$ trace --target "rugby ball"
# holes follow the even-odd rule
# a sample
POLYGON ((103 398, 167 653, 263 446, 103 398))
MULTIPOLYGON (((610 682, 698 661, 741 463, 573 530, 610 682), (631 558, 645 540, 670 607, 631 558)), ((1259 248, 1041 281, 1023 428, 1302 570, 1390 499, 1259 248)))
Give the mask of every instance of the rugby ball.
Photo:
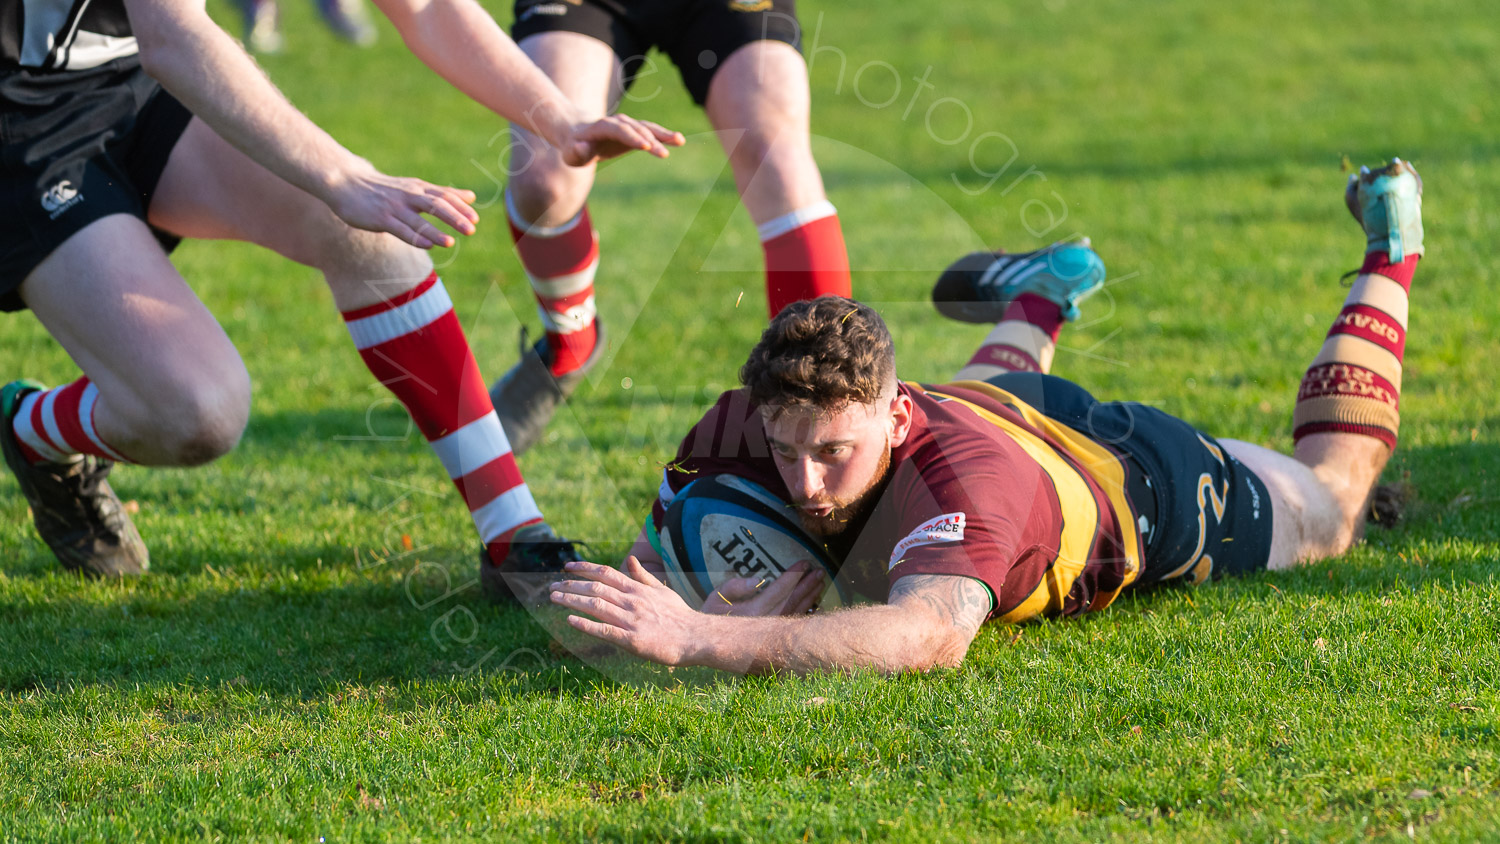
POLYGON ((723 581, 738 577, 772 580, 803 559, 823 568, 829 583, 818 605, 826 610, 850 604, 835 575, 838 568, 821 543, 804 531, 789 504, 755 483, 733 475, 723 474, 698 478, 678 493, 668 508, 659 535, 669 585, 693 607, 699 607, 723 581))

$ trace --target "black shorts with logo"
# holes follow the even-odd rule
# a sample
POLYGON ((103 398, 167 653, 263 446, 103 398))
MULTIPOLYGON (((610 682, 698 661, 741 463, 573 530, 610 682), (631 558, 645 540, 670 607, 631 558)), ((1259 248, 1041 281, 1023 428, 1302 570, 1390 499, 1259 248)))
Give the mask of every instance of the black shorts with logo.
MULTIPOLYGON (((25 307, 16 290, 34 268, 71 236, 94 221, 113 214, 128 214, 145 220, 152 196, 172 150, 193 115, 140 69, 138 59, 129 56, 85 71, 37 72, 25 69, 0 69, 0 310, 15 311, 25 307)), ((157 238, 169 252, 178 239, 158 230, 157 238)))
POLYGON ((1270 555, 1273 518, 1270 495, 1262 480, 1225 450, 1215 439, 1161 410, 1133 402, 1100 402, 1080 386, 1056 376, 1007 372, 988 381, 1018 397, 1049 417, 1119 452, 1126 467, 1126 485, 1145 539, 1145 561, 1136 589, 1175 580, 1194 582, 1264 570, 1270 555))
POLYGON ((650 48, 658 48, 672 60, 695 103, 704 105, 713 75, 730 54, 746 44, 764 40, 781 41, 800 49, 800 26, 796 18, 795 0, 515 0, 512 36, 519 43, 529 36, 544 32, 571 32, 589 36, 608 44, 624 66, 624 83, 627 89, 640 74, 650 48))

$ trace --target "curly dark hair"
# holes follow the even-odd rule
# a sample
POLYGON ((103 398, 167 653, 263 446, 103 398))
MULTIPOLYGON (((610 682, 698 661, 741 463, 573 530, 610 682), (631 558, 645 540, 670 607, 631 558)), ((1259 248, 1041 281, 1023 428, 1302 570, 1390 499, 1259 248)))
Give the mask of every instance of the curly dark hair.
POLYGON ((788 305, 773 319, 740 371, 740 379, 756 403, 781 407, 802 407, 836 411, 849 404, 870 404, 878 399, 895 378, 894 345, 886 324, 873 309, 846 297, 825 296, 788 305))

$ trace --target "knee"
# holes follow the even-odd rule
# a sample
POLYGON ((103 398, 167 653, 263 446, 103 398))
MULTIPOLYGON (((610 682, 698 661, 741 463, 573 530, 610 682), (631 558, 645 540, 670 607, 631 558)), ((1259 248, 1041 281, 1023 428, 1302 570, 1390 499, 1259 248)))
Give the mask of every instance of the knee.
POLYGON ((136 430, 138 439, 148 441, 157 463, 176 466, 196 466, 206 464, 231 451, 238 443, 247 425, 250 407, 250 381, 242 363, 236 357, 234 366, 205 368, 188 377, 172 378, 156 386, 152 396, 138 397, 135 406, 146 411, 149 418, 137 417, 131 427, 136 430))
MULTIPOLYGON (((426 252, 403 241, 394 235, 355 228, 347 223, 322 202, 307 196, 305 201, 292 202, 278 208, 274 221, 268 222, 272 232, 258 241, 295 262, 319 270, 333 285, 368 284, 370 280, 384 280, 412 274, 424 275, 431 262, 426 252)), ((443 228, 441 224, 424 217, 437 228, 443 228)))
POLYGON ((1317 559, 1335 557, 1343 554, 1352 548, 1360 538, 1360 532, 1356 529, 1356 525, 1348 521, 1344 521, 1324 532, 1322 536, 1318 537, 1318 547, 1311 556, 1317 559))
POLYGON ((1363 519, 1362 510, 1352 509, 1337 499, 1330 498, 1322 507, 1312 508, 1301 516, 1301 559, 1312 561, 1340 556, 1350 550, 1363 537, 1363 519))
POLYGON ((792 170, 802 163, 804 157, 811 163, 810 151, 804 154, 803 144, 789 133, 775 135, 753 128, 746 131, 735 145, 729 156, 732 165, 736 170, 752 175, 768 168, 775 170, 792 170))
POLYGON ((238 443, 247 425, 250 405, 249 377, 245 375, 234 383, 219 382, 209 387, 199 386, 189 398, 181 404, 179 420, 171 427, 166 449, 175 456, 177 465, 190 466, 206 464, 231 451, 238 443))
POLYGON ((587 199, 592 184, 593 166, 576 168, 566 166, 554 154, 550 156, 535 156, 510 177, 507 187, 508 200, 514 211, 526 222, 548 226, 557 226, 565 223, 577 214, 587 199))

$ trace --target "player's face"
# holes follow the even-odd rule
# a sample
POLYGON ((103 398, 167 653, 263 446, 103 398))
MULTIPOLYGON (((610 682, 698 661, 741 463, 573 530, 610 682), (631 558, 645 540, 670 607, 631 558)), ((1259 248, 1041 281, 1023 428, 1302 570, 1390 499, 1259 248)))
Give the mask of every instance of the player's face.
POLYGON ((894 402, 879 401, 871 405, 850 405, 837 412, 789 409, 776 413, 772 408, 762 413, 765 429, 779 473, 786 484, 805 529, 816 536, 834 536, 869 509, 889 473, 891 448, 904 440, 906 428, 893 418, 892 405, 903 402, 909 406, 909 399, 898 397, 894 402))

